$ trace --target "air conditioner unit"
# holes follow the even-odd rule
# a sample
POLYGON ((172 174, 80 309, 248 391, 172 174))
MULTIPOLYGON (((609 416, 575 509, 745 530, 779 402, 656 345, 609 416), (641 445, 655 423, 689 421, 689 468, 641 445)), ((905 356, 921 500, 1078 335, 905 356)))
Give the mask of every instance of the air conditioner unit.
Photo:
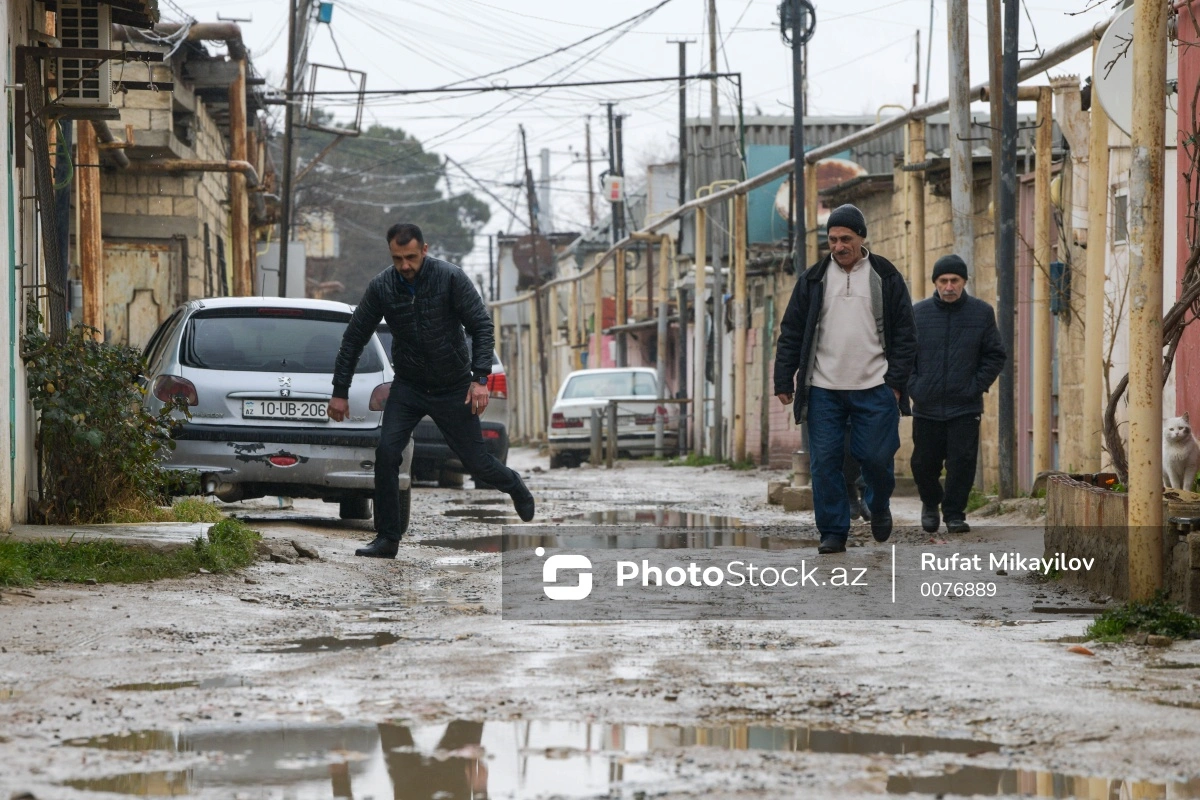
MULTIPOLYGON (((84 58, 60 58, 56 60, 58 104, 78 108, 102 108, 112 106, 111 62, 84 58)), ((111 6, 92 0, 57 0, 57 33, 63 48, 111 49, 111 6)))

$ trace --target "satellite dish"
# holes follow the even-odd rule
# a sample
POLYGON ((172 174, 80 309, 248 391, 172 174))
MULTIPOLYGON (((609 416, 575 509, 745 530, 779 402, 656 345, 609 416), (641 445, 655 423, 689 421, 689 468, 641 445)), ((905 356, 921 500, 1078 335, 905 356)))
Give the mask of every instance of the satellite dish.
MULTIPOLYGON (((1093 64, 1093 83, 1104 109, 1111 121, 1127 135, 1132 132, 1133 56, 1131 43, 1134 30, 1134 7, 1130 6, 1114 19, 1102 37, 1093 64)), ((1166 94, 1166 115, 1165 126, 1167 145, 1172 146, 1176 143, 1178 131, 1177 109, 1178 105, 1178 93, 1166 94)), ((1178 78, 1178 48, 1174 42, 1167 42, 1167 84, 1174 86, 1178 78)), ((1164 86, 1164 94, 1169 90, 1164 86)))
MULTIPOLYGON (((866 169, 852 160, 834 157, 820 160, 816 163, 817 183, 818 192, 868 174, 866 169)), ((790 191, 786 179, 778 188, 774 203, 775 210, 782 219, 787 219, 789 200, 793 200, 794 192, 790 191)), ((819 199, 817 226, 823 226, 831 210, 825 206, 823 201, 819 199)), ((813 221, 809 220, 807 224, 811 227, 813 221)), ((793 214, 795 209, 793 204, 793 214)))

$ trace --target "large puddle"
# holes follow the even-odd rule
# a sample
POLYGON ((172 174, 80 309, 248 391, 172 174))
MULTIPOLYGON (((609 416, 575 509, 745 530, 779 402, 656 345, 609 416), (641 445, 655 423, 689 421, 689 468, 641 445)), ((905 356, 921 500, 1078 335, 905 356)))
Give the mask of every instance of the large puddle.
MULTIPOLYGON (((696 528, 691 530, 644 532, 640 533, 633 529, 626 533, 582 531, 578 533, 530 534, 509 533, 480 537, 423 539, 416 544, 448 548, 463 551, 495 553, 539 548, 592 549, 707 549, 723 547, 751 548, 766 550, 786 550, 800 548, 815 548, 819 542, 815 539, 799 539, 730 530, 696 528)), ((849 546, 863 546, 862 542, 852 541, 849 546)))
MULTIPOLYGON (((888 735, 801 728, 754 726, 698 727, 609 725, 568 722, 476 722, 460 720, 438 725, 324 725, 284 726, 264 724, 188 729, 181 732, 145 731, 66 741, 69 746, 108 750, 173 753, 182 761, 179 769, 127 773, 65 782, 78 789, 144 796, 204 795, 214 797, 239 796, 249 786, 297 800, 362 797, 503 797, 584 796, 637 797, 644 789, 655 793, 687 789, 671 761, 657 761, 654 756, 702 746, 727 750, 895 756, 916 753, 975 754, 999 751, 997 744, 981 740, 888 735)), ((1187 783, 1128 782, 1117 779, 1033 771, 956 767, 937 774, 913 775, 895 765, 886 781, 886 792, 960 795, 1035 794, 1040 797, 1200 797, 1200 778, 1187 783)))
POLYGON ((168 682, 136 683, 121 684, 110 687, 113 691, 129 691, 146 692, 171 691, 186 688, 212 689, 223 688, 236 688, 251 687, 252 683, 243 677, 237 676, 221 676, 200 680, 192 680, 168 682))
MULTIPOLYGON (((678 528, 722 529, 739 527, 744 524, 739 518, 684 511, 662 505, 652 507, 611 509, 537 519, 535 524, 555 523, 559 524, 652 526, 678 528)), ((444 516, 479 523, 505 525, 522 524, 521 520, 510 506, 498 508, 474 507, 451 508, 442 512, 444 516)))
POLYGON ((401 637, 389 632, 377 632, 368 634, 341 637, 327 636, 305 638, 286 642, 279 646, 260 649, 258 653, 320 653, 333 652, 350 649, 376 648, 396 643, 401 637))

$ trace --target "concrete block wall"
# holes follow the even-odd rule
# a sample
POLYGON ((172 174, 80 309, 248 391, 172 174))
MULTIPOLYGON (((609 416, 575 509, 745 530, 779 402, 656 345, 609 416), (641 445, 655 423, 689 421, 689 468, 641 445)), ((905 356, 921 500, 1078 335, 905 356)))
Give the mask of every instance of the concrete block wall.
MULTIPOLYGON (((167 239, 182 236, 187 237, 187 285, 180 291, 184 299, 227 294, 231 288, 219 285, 217 238, 224 240, 227 276, 232 274, 232 256, 230 245, 229 174, 220 172, 198 172, 174 174, 138 173, 136 157, 130 170, 105 169, 101 181, 103 215, 119 215, 121 220, 108 219, 123 238, 167 239), (206 276, 204 225, 209 226, 210 276, 206 276), (131 218, 146 217, 144 222, 131 218)), ((174 137, 171 145, 181 158, 217 161, 229 159, 229 143, 204 102, 194 97, 168 64, 153 65, 153 81, 175 81, 174 91, 132 91, 115 95, 114 102, 121 112, 121 120, 110 123, 119 139, 124 137, 125 125, 133 125, 135 143, 140 131, 174 131, 174 109, 194 107, 193 142, 191 147, 174 137)), ((125 65, 125 80, 147 81, 146 69, 144 65, 125 65)), ((114 67, 114 82, 118 79, 120 67, 114 67)))

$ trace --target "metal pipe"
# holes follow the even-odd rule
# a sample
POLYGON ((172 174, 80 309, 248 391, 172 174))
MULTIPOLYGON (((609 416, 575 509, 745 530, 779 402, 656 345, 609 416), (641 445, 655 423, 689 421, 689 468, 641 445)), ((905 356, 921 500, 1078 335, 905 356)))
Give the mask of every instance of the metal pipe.
POLYGON ((600 467, 602 459, 602 436, 603 412, 598 408, 592 408, 590 415, 590 457, 589 462, 594 467, 600 467))
POLYGON ((139 160, 131 172, 154 173, 189 172, 212 172, 239 173, 245 176, 248 190, 258 189, 260 185, 258 175, 253 165, 246 161, 235 160, 219 161, 209 161, 194 159, 157 159, 144 161, 139 160))
POLYGON ((286 21, 288 29, 286 76, 285 80, 286 102, 284 113, 284 134, 282 146, 283 166, 281 179, 280 230, 278 277, 280 289, 286 288, 289 268, 289 246, 292 236, 291 220, 293 212, 294 176, 295 164, 294 141, 295 91, 297 51, 298 46, 296 0, 287 0, 288 10, 286 21))
POLYGON ((578 305, 579 283, 572 281, 569 288, 568 307, 568 345, 570 349, 570 362, 574 370, 583 368, 580 362, 582 344, 580 340, 578 305))
MULTIPOLYGON (((925 179, 923 172, 914 170, 905 173, 907 181, 906 190, 907 195, 906 202, 909 216, 907 221, 909 249, 907 255, 908 271, 911 293, 914 298, 923 297, 927 294, 925 283, 926 276, 925 179)), ((924 120, 910 120, 907 126, 907 165, 921 164, 926 158, 926 124, 924 120)))
POLYGON ((735 236, 734 251, 733 310, 734 320, 733 371, 733 460, 740 463, 746 460, 746 414, 747 397, 746 352, 747 330, 746 310, 747 302, 746 271, 746 195, 736 195, 734 203, 734 218, 732 222, 735 236))
MULTIPOLYGON (((231 246, 235 296, 249 296, 254 294, 254 264, 249 224, 249 198, 247 193, 245 176, 238 172, 231 172, 229 183, 229 191, 231 207, 231 246)), ((229 87, 229 111, 230 153, 232 160, 249 163, 246 133, 246 61, 237 60, 237 76, 229 87)), ((286 296, 286 287, 281 285, 279 289, 279 296, 286 296)))
POLYGON ((1109 121, 1097 92, 1091 92, 1088 177, 1088 230, 1087 235, 1084 352, 1084 363, 1098 367, 1084 370, 1083 431, 1086 441, 1081 469, 1087 473, 1101 470, 1103 414, 1106 400, 1103 391, 1103 370, 1097 366, 1104 363, 1105 295, 1110 152, 1108 143, 1109 121))
POLYGON ((1016 205, 1017 180, 1016 171, 1017 125, 1016 106, 1019 77, 1018 64, 1018 0, 1004 0, 1002 100, 1002 128, 1000 201, 996 211, 997 260, 995 265, 997 280, 997 323, 1003 346, 1009 355, 999 377, 998 455, 999 467, 999 495, 1001 499, 1014 497, 1016 490, 1016 454, 1014 356, 1015 285, 1016 205))
MULTIPOLYGON (((658 397, 660 401, 667 397, 666 376, 666 353, 668 344, 669 282, 668 259, 674 261, 675 251, 670 235, 661 236, 658 282, 659 293, 656 350, 656 364, 658 383, 658 397)), ((662 457, 663 453, 664 432, 662 415, 656 411, 655 457, 662 457)))
POLYGON ((950 113, 949 117, 951 201, 955 251, 967 264, 969 278, 975 276, 973 202, 974 171, 971 153, 971 126, 970 109, 968 15, 967 0, 948 0, 948 27, 950 63, 956 66, 950 70, 950 113))
MULTIPOLYGON (((186 40, 190 42, 203 41, 224 41, 227 45, 230 59, 243 61, 247 56, 240 27, 236 22, 224 22, 210 23, 192 22, 188 28, 186 40)), ((142 41, 152 43, 157 43, 150 39, 140 36, 141 30, 120 24, 113 26, 114 39, 118 41, 142 41)), ((151 30, 155 36, 162 37, 174 35, 185 26, 180 23, 159 22, 151 30)))
POLYGON ((695 279, 694 302, 694 346, 693 397, 695 405, 693 415, 693 449, 697 456, 703 455, 706 450, 705 443, 707 415, 706 403, 707 391, 707 318, 705 300, 707 277, 707 208, 701 208, 696 211, 695 224, 695 246, 694 265, 695 279))
POLYGON ((815 164, 806 164, 804 169, 805 177, 803 184, 805 201, 805 217, 808 221, 806 231, 806 260, 807 264, 803 266, 815 264, 819 258, 820 246, 818 235, 819 231, 817 222, 819 201, 818 193, 817 168, 815 164))
POLYGON ((616 401, 610 399, 607 404, 607 417, 608 421, 607 430, 607 439, 606 468, 610 469, 613 468, 617 455, 618 441, 618 410, 616 401))
POLYGON ((1163 496, 1161 434, 1162 393, 1163 233, 1165 221, 1164 202, 1165 111, 1167 6, 1157 0, 1135 0, 1133 44, 1133 103, 1129 189, 1129 387, 1129 447, 1128 522, 1130 598, 1134 600, 1150 599, 1163 584, 1163 496))
MULTIPOLYGON (((627 324, 627 274, 625 264, 625 250, 621 248, 618 252, 615 268, 615 326, 619 327, 627 324)), ((617 349, 617 366, 622 367, 627 366, 626 335, 623 331, 618 331, 616 335, 617 349)))
MULTIPOLYGON (((117 140, 105 120, 92 120, 91 125, 100 142, 104 144, 117 144, 117 140)), ((120 147, 115 148, 103 148, 119 167, 123 169, 129 168, 131 163, 126 153, 120 147)))
POLYGON ((1040 89, 1037 107, 1036 157, 1034 197, 1033 331, 1032 329, 1033 361, 1031 378, 1033 398, 1033 470, 1035 475, 1053 469, 1052 420, 1052 330, 1050 308, 1051 213, 1050 195, 1052 130, 1053 122, 1052 91, 1049 87, 1040 89))
MULTIPOLYGON (((103 342, 105 333, 104 298, 103 242, 101 222, 101 199, 100 170, 96 167, 77 169, 80 271, 83 287, 83 324, 96 329, 95 338, 103 342)), ((98 165, 99 151, 97 136, 90 122, 81 119, 77 123, 77 158, 80 164, 98 165)))

